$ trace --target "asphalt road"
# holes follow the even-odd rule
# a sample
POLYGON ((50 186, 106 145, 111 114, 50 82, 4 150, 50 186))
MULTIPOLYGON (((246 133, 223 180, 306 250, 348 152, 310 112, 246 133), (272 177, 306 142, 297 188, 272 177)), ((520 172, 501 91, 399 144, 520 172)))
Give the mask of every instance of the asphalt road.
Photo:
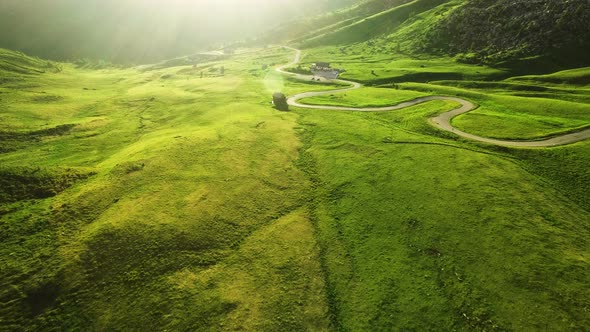
MULTIPOLYGON (((361 108, 320 105, 312 105, 300 103, 300 99, 321 96, 350 91, 362 88, 360 83, 339 79, 331 81, 350 85, 350 87, 326 91, 305 92, 289 97, 287 101, 289 105, 302 108, 338 111, 379 112, 383 112, 399 110, 429 101, 438 100, 443 100, 454 101, 460 103, 460 107, 435 117, 429 119, 429 123, 435 127, 455 134, 465 138, 494 145, 514 147, 549 147, 570 144, 590 138, 590 128, 575 132, 540 140, 528 141, 503 140, 488 138, 467 133, 456 128, 451 125, 451 120, 455 117, 468 112, 472 111, 477 108, 475 104, 461 98, 445 96, 432 96, 422 97, 395 105, 382 107, 361 108)), ((296 53, 294 60, 290 63, 276 68, 277 71, 283 74, 292 76, 302 80, 310 81, 314 76, 308 75, 296 74, 285 71, 285 68, 291 67, 296 65, 300 62, 301 56, 301 50, 285 46, 282 47, 295 51, 296 53)))

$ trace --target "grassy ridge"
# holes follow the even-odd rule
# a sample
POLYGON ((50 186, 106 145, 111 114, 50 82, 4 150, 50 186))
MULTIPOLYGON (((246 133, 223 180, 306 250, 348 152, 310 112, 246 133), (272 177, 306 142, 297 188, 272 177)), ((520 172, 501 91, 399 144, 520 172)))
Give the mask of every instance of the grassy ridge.
MULTIPOLYGON (((326 13, 314 13, 318 16, 313 16, 299 19, 294 21, 288 21, 271 30, 267 31, 261 36, 257 38, 257 43, 278 43, 287 40, 291 43, 300 43, 316 36, 328 34, 337 29, 346 27, 358 21, 363 18, 375 15, 379 13, 412 1, 413 0, 385 0, 349 1, 348 6, 332 12, 326 13)), ((339 0, 342 5, 347 4, 339 0)))
POLYGON ((590 17, 590 4, 583 0, 574 0, 565 2, 557 0, 550 0, 530 2, 518 2, 506 0, 472 0, 466 2, 429 27, 423 41, 424 45, 423 50, 433 51, 437 49, 452 53, 471 53, 490 62, 535 56, 551 57, 551 61, 568 65, 579 64, 589 65, 583 54, 589 49, 587 22, 590 17))
POLYGON ((0 204, 12 203, 28 199, 40 199, 54 196, 71 186, 76 182, 85 179, 93 173, 74 169, 43 169, 39 168, 31 169, 30 168, 18 168, 0 169, 0 204))
POLYGON ((550 74, 544 75, 532 75, 517 77, 510 78, 509 80, 519 82, 523 81, 525 82, 529 81, 546 83, 555 84, 586 85, 590 84, 590 67, 584 67, 568 70, 562 71, 550 74))
POLYGON ((430 9, 449 0, 416 0, 411 2, 397 6, 361 20, 352 24, 306 40, 300 46, 308 48, 324 45, 341 45, 365 41, 382 35, 392 31, 411 16, 430 9))
POLYGON ((45 73, 44 69, 53 68, 54 64, 50 61, 46 61, 36 58, 30 57, 24 54, 0 48, 0 71, 4 74, 36 74, 45 73))

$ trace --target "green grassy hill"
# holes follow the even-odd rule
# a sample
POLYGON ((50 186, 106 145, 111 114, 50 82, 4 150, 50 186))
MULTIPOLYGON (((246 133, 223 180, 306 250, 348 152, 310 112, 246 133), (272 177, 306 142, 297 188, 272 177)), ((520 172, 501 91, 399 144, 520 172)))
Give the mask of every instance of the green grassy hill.
POLYGON ((587 54, 590 50, 590 31, 587 26, 590 19, 590 2, 583 0, 562 1, 558 0, 535 1, 487 0, 471 0, 451 12, 435 24, 429 27, 424 39, 423 51, 437 49, 451 53, 473 53, 485 60, 495 62, 519 57, 540 56, 550 57, 554 62, 572 65, 590 65, 587 54))
MULTIPOLYGON (((1 261, 0 324, 4 330, 134 329, 147 326, 154 329, 195 330, 239 326, 253 330, 304 329, 322 330, 328 326, 317 247, 304 202, 309 181, 295 164, 301 144, 296 135, 296 115, 275 112, 268 104, 269 89, 284 85, 287 93, 311 89, 307 85, 281 80, 260 66, 288 61, 284 51, 268 50, 244 55, 230 62, 212 63, 194 71, 191 65, 142 72, 134 69, 85 70, 64 63, 63 72, 24 76, 19 80, 0 84, 2 133, 0 211, 1 261)), ((22 55, 11 53, 23 63, 29 60, 22 55)))
POLYGON ((377 1, 369 0, 358 6, 333 14, 321 16, 315 20, 309 20, 286 24, 279 32, 284 39, 306 48, 338 45, 344 47, 359 43, 365 46, 381 45, 381 52, 410 54, 414 56, 433 55, 457 56, 460 61, 471 63, 483 63, 521 71, 525 73, 533 68, 536 73, 549 73, 569 68, 589 65, 587 54, 590 50, 588 31, 585 24, 589 19, 590 7, 585 0, 566 1, 552 0, 528 2, 517 1, 453 0, 377 1))
POLYGON ((449 0, 416 0, 406 3, 399 2, 397 6, 368 17, 364 17, 358 21, 346 26, 341 27, 312 38, 304 38, 301 43, 303 47, 310 47, 326 45, 343 45, 365 41, 383 36, 394 31, 398 27, 412 16, 428 10, 448 1, 449 0))
POLYGON ((412 0, 382 0, 378 1, 372 0, 366 0, 362 1, 352 1, 350 5, 339 10, 330 12, 324 14, 317 11, 309 16, 295 20, 289 20, 275 28, 265 32, 263 35, 257 38, 257 43, 273 43, 284 42, 285 40, 294 41, 304 41, 309 38, 332 31, 339 28, 347 26, 355 22, 409 2, 412 0))
MULTIPOLYGON (((242 48, 230 56, 181 57, 149 66, 123 68, 46 61, 14 51, 0 50, 0 284, 0 331, 118 331, 122 330, 221 331, 585 331, 590 324, 590 195, 590 140, 549 148, 511 148, 476 142, 433 127, 427 119, 458 107, 455 102, 438 100, 391 112, 341 112, 291 107, 289 112, 277 111, 269 101, 277 90, 291 96, 300 92, 342 88, 342 83, 301 80, 276 73, 274 67, 292 61, 295 52, 278 47, 242 48)), ((325 29, 316 34, 321 46, 304 49, 300 71, 319 60, 347 70, 342 77, 369 85, 358 90, 305 99, 310 105, 381 106, 430 95, 457 96, 473 102, 479 108, 453 119, 453 126, 472 134, 514 140, 536 140, 590 127, 589 66, 544 74, 469 62, 463 57, 410 53, 423 27, 462 7, 463 1, 450 1, 436 7, 432 1, 367 1, 345 11, 351 20, 360 9, 372 12, 363 22, 353 19, 330 33, 325 29), (367 37, 368 26, 395 18, 402 20, 367 37), (406 16, 412 6, 428 6, 406 16)))
POLYGON ((27 75, 44 73, 48 70, 58 68, 50 61, 45 61, 40 59, 27 56, 25 54, 4 49, 0 49, 0 74, 2 78, 6 80, 19 74, 23 74, 27 75))

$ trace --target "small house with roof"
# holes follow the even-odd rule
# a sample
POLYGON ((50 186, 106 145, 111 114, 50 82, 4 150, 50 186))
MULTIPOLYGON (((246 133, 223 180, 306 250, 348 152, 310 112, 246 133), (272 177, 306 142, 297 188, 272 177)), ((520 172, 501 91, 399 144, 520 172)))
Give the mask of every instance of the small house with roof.
POLYGON ((344 70, 333 68, 332 68, 330 63, 326 62, 317 62, 312 65, 310 69, 312 73, 316 76, 322 77, 328 79, 337 79, 339 76, 343 71, 344 70))

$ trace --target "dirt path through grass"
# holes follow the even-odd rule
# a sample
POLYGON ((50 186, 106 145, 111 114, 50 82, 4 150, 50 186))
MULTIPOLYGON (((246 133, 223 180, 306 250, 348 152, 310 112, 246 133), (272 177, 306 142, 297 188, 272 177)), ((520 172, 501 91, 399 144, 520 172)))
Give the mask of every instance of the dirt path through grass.
MULTIPOLYGON (((458 108, 429 119, 430 124, 442 130, 448 131, 465 138, 490 144, 513 147, 547 147, 570 144, 590 138, 590 129, 583 130, 553 137, 541 140, 527 141, 498 140, 475 135, 464 132, 452 126, 451 121, 454 117, 474 110, 477 107, 472 103, 461 98, 444 96, 431 96, 418 98, 395 105, 383 107, 359 108, 349 107, 303 104, 298 101, 302 99, 356 90, 361 88, 362 84, 355 82, 338 79, 333 81, 339 83, 348 84, 351 86, 347 88, 324 91, 306 92, 294 95, 288 98, 288 104, 295 107, 337 111, 380 112, 399 110, 422 103, 435 100, 445 100, 458 102, 462 105, 458 108)), ((296 52, 293 62, 276 68, 279 73, 285 74, 303 80, 309 81, 314 77, 310 75, 297 74, 286 71, 285 68, 297 65, 301 59, 301 50, 285 46, 284 48, 292 50, 296 52)))

